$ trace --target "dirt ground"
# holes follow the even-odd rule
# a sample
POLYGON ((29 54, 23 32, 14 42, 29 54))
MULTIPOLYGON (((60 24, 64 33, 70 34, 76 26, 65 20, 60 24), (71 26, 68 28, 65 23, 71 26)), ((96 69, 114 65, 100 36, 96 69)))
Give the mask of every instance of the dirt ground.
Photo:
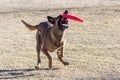
POLYGON ((120 80, 120 0, 68 0, 31 0, 0 0, 0 80, 8 79, 19 80, 120 80), (35 70, 36 60, 37 60, 36 49, 36 41, 35 37, 36 31, 30 31, 21 23, 21 19, 22 19, 29 23, 34 25, 38 24, 42 21, 46 21, 47 20, 46 16, 58 16, 58 15, 63 13, 65 9, 69 10, 69 14, 75 15, 81 18, 85 21, 84 23, 80 23, 73 21, 69 20, 70 27, 66 32, 67 37, 67 41, 65 50, 64 59, 70 63, 70 65, 69 66, 65 66, 57 59, 57 55, 56 52, 51 53, 53 60, 53 66, 55 66, 56 67, 52 70, 48 70, 48 62, 47 57, 43 54, 41 52, 41 58, 42 62, 40 70, 35 70))

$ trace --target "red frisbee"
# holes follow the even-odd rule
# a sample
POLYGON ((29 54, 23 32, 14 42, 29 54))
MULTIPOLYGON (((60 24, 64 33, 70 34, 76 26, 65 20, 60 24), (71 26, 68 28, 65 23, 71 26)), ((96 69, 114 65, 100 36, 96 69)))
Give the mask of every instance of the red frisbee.
POLYGON ((66 14, 61 15, 65 18, 66 18, 77 21, 82 22, 83 22, 83 20, 75 16, 66 14))

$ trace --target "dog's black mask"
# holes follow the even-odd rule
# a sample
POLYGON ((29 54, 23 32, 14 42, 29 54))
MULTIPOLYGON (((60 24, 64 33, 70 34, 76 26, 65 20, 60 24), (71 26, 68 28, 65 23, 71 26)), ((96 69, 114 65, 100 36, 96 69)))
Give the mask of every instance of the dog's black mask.
MULTIPOLYGON (((58 29, 63 31, 69 27, 68 23, 68 19, 63 17, 62 15, 57 16, 59 17, 53 18, 49 16, 47 17, 49 22, 53 24, 57 24, 59 27, 58 29)), ((68 14, 68 11, 66 9, 65 12, 62 14, 68 14)))
POLYGON ((60 30, 64 30, 68 28, 69 27, 67 18, 65 18, 61 15, 59 15, 58 18, 58 25, 60 30))

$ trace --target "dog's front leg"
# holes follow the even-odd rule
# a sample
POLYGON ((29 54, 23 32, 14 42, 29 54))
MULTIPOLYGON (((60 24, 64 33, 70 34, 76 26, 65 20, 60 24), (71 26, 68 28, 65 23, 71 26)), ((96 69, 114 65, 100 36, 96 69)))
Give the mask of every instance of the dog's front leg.
POLYGON ((60 48, 60 50, 59 48, 57 52, 58 58, 64 65, 69 65, 69 63, 64 61, 63 61, 62 57, 63 59, 63 47, 60 48))
POLYGON ((43 48, 42 47, 42 52, 48 57, 49 63, 48 65, 51 70, 52 68, 52 58, 48 52, 47 49, 43 48))

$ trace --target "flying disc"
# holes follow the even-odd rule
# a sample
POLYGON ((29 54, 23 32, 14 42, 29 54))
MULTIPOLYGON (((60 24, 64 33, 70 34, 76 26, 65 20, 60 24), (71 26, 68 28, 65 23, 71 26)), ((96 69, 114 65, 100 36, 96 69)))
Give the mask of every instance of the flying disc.
POLYGON ((83 20, 75 16, 67 14, 66 14, 61 15, 65 18, 66 18, 77 21, 81 22, 85 22, 83 20))

